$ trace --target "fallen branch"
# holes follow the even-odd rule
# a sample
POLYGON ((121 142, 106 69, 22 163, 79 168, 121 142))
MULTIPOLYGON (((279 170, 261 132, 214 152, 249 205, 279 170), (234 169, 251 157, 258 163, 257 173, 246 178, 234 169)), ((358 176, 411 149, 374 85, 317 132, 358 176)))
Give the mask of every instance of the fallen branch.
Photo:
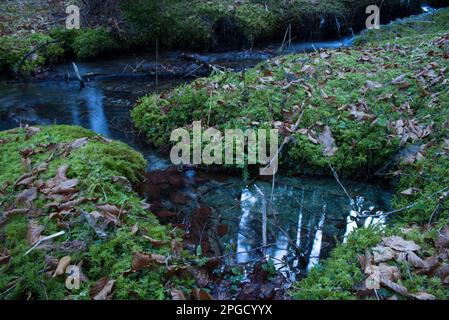
POLYGON ((51 41, 48 41, 45 43, 38 46, 23 56, 21 60, 18 65, 17 70, 18 74, 21 70, 22 66, 29 57, 36 52, 42 49, 51 44, 58 43, 62 41, 60 40, 55 40, 51 41))
POLYGON ((65 234, 65 231, 61 231, 59 232, 46 237, 44 237, 38 240, 24 255, 24 256, 27 255, 38 246, 43 242, 47 241, 54 238, 61 236, 65 234))
POLYGON ((80 87, 81 89, 85 87, 85 82, 84 80, 80 75, 77 65, 74 63, 76 62, 72 62, 72 65, 76 75, 80 83, 80 87))

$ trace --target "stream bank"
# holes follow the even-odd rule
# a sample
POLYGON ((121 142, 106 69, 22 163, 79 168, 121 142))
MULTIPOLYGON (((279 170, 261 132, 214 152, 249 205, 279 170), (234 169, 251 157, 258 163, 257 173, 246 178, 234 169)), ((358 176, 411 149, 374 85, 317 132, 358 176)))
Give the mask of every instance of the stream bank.
MULTIPOLYGON (((191 232, 190 252, 201 258, 204 252, 214 255, 221 251, 232 263, 260 258, 256 243, 261 241, 256 237, 248 242, 240 235, 260 230, 260 222, 257 217, 262 201, 257 195, 256 185, 266 195, 272 191, 266 182, 256 181, 254 185, 247 186, 239 178, 202 176, 195 170, 179 171, 169 167, 169 161, 150 148, 130 130, 132 126, 127 113, 135 98, 145 93, 175 86, 172 82, 149 83, 147 79, 142 79, 140 83, 125 83, 115 80, 91 82, 80 93, 78 84, 67 84, 56 81, 50 82, 20 83, 8 84, 1 89, 6 93, 1 101, 7 116, 2 118, 3 125, 13 127, 23 123, 75 123, 94 129, 99 133, 125 141, 144 153, 149 162, 148 185, 154 190, 144 190, 154 206, 154 212, 183 230, 191 232), (203 243, 204 218, 209 219, 216 227, 208 237, 214 240, 215 232, 232 244, 227 248, 213 243, 203 243), (230 218, 221 212, 224 203, 235 203, 237 207, 230 209, 231 222, 222 223, 230 218), (18 101, 23 104, 22 110, 13 110, 18 101), (197 196, 202 196, 204 203, 198 203, 197 196), (61 104, 61 91, 65 100, 61 104), (209 253, 210 248, 217 250, 209 253)), ((289 237, 298 240, 298 231, 300 231, 299 244, 304 246, 299 253, 290 253, 291 248, 286 249, 285 232, 271 232, 276 243, 271 252, 276 260, 256 265, 248 275, 246 267, 220 271, 219 265, 208 264, 207 268, 215 273, 214 281, 197 285, 211 291, 214 297, 244 297, 273 298, 274 288, 285 285, 285 279, 278 283, 276 269, 284 265, 273 265, 284 259, 284 252, 288 251, 286 267, 296 274, 307 268, 311 260, 317 260, 317 249, 323 249, 318 256, 324 259, 335 243, 344 240, 348 222, 348 199, 341 196, 339 187, 333 179, 325 182, 315 178, 307 187, 308 181, 303 176, 292 183, 286 177, 276 176, 276 197, 280 199, 278 211, 284 224, 281 228, 289 230, 289 237), (273 290, 254 292, 251 287, 241 294, 238 282, 246 287, 248 277, 263 283, 267 281, 273 290), (304 203, 290 206, 285 205, 288 199, 297 198, 302 199, 304 195, 304 203), (313 213, 307 215, 301 213, 303 206, 313 213), (324 211, 329 219, 322 219, 324 211), (235 292, 225 291, 231 286, 235 292), (320 205, 325 201, 327 210, 320 205)), ((353 297, 355 290, 352 283, 359 280, 358 267, 354 262, 363 246, 375 245, 378 238, 372 229, 362 230, 354 234, 352 240, 348 237, 346 246, 339 246, 337 253, 326 265, 349 263, 348 268, 337 271, 329 267, 322 269, 313 267, 314 283, 322 288, 308 287, 312 282, 303 282, 294 297, 304 298, 308 292, 312 292, 309 297, 330 297, 334 287, 322 287, 322 283, 337 276, 337 281, 344 281, 344 297, 353 297), (368 239, 358 236, 365 235, 368 239)), ((360 204, 367 204, 361 211, 388 210, 382 197, 383 191, 378 191, 375 187, 356 184, 352 196, 361 196, 367 201, 360 204)), ((424 164, 426 171, 434 172, 438 178, 447 166, 444 157, 436 161, 432 158, 424 164)), ((421 223, 428 218, 428 212, 421 212, 419 216, 410 213, 410 220, 421 223)), ((421 185, 428 177, 418 177, 416 181, 403 181, 404 190, 411 185, 421 185)), ((122 70, 129 62, 137 64, 142 60, 132 59, 107 67, 122 70)), ((435 42, 436 59, 442 59, 440 50, 444 44, 444 37, 435 42)), ((281 65, 271 66, 268 61, 263 68, 273 73, 273 80, 279 76, 275 69, 281 65)), ((335 53, 327 51, 317 53, 312 57, 326 60, 335 53)), ((431 194, 440 184, 438 180, 434 185, 425 186, 425 194, 431 194)), ((86 74, 96 66, 92 65, 81 65, 82 73, 86 74)), ((404 34, 422 33, 422 29, 403 29, 404 34)), ((124 272, 132 259, 128 259, 118 269, 124 272)), ((150 245, 160 246, 159 237, 153 237, 150 245)), ((191 284, 182 283, 186 296, 191 284)), ((185 276, 181 267, 173 271, 178 275, 185 276)), ((281 63, 295 63, 304 57, 295 62, 283 57, 281 63)), ((170 292, 166 290, 161 293, 160 297, 168 297, 170 292)), ((235 79, 231 72, 227 79, 232 83, 235 79)), ((104 73, 104 66, 97 65, 98 71, 104 73)), ((432 155, 433 150, 425 150, 425 156, 432 155)), ((414 167, 407 166, 406 170, 413 174, 414 167)), ((410 46, 406 38, 400 45, 410 46)), ((329 96, 332 91, 324 87, 324 91, 329 96)), ((349 52, 345 50, 337 51, 336 55, 349 52)), ((239 93, 237 87, 230 92, 239 93)), ((428 237, 435 240, 435 233, 428 237)), ((404 204, 410 202, 405 196, 404 204)), ((443 93, 440 102, 446 99, 443 93)), ((352 185, 345 180, 343 185, 352 185)), ((249 81, 253 71, 249 70, 249 81)), ((438 213, 444 217, 444 210, 438 213)), ((274 106, 279 102, 275 98, 274 106)), ((369 59, 365 63, 371 63, 369 59)))
POLYGON ((127 0, 95 2, 89 1, 79 1, 82 21, 80 30, 64 30, 65 6, 69 1, 63 1, 51 6, 37 2, 28 2, 24 5, 17 1, 8 0, 0 12, 3 21, 0 25, 0 69, 10 70, 27 75, 33 75, 42 68, 74 57, 80 59, 109 56, 142 48, 155 48, 163 50, 225 51, 247 49, 285 40, 300 42, 327 40, 349 36, 365 28, 365 10, 368 5, 378 4, 382 9, 381 23, 387 23, 394 19, 420 13, 423 2, 419 0, 404 1, 400 0, 388 1, 304 1, 250 1, 238 2, 227 0, 209 2, 201 0, 189 1, 165 1, 159 4, 149 0, 131 1, 127 0), (44 46, 24 59, 31 50, 44 46), (289 37, 285 38, 286 30, 290 30, 289 37), (56 41, 49 46, 44 44, 56 41))

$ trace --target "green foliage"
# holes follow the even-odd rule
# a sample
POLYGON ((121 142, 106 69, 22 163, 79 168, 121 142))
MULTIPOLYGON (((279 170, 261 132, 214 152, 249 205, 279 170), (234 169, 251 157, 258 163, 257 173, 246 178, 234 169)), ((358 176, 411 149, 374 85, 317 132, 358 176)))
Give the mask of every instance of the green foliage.
POLYGON ((346 244, 340 245, 332 251, 331 257, 312 269, 306 278, 297 283, 292 291, 293 298, 302 300, 331 299, 337 300, 342 299, 354 299, 354 285, 362 281, 362 271, 357 260, 357 255, 364 254, 365 249, 374 245, 381 241, 381 237, 382 231, 378 228, 368 228, 366 229, 360 229, 350 235, 346 244))
POLYGON ((93 57, 119 49, 119 44, 112 34, 105 29, 100 27, 95 29, 83 29, 75 38, 72 46, 75 53, 78 58, 86 58, 93 57))
MULTIPOLYGON (((28 35, 23 38, 19 38, 16 36, 0 36, 0 69, 16 70, 19 66, 19 64, 23 57, 38 47, 55 40, 55 39, 45 34, 36 32, 28 35)), ((53 43, 43 47, 42 49, 37 51, 24 61, 19 71, 26 73, 30 73, 40 66, 60 61, 63 57, 64 51, 59 43, 53 43)))
MULTIPOLYGON (((362 27, 361 13, 365 14, 365 9, 368 5, 377 4, 386 6, 381 0, 347 1, 347 0, 311 2, 307 0, 283 1, 271 0, 267 1, 253 0, 237 3, 233 0, 206 1, 202 0, 159 1, 147 0, 121 0, 120 5, 122 9, 124 20, 131 30, 128 35, 130 42, 137 45, 155 45, 157 41, 164 48, 207 49, 221 44, 225 46, 229 43, 216 43, 224 40, 235 44, 252 46, 257 43, 266 43, 270 41, 281 41, 287 27, 292 24, 295 38, 309 38, 311 33, 316 33, 318 38, 324 36, 324 29, 319 29, 321 18, 329 20, 331 26, 338 17, 342 34, 349 32, 349 28, 356 26, 362 27)), ((408 5, 399 0, 389 1, 387 10, 396 11, 413 12, 418 8, 419 0, 408 1, 408 5)))

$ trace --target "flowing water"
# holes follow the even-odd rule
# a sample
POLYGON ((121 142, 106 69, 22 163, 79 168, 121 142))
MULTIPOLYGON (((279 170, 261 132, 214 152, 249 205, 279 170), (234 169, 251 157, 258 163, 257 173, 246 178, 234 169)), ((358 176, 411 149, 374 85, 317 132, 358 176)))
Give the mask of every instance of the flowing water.
MULTIPOLYGON (((343 182, 351 195, 351 201, 334 179, 312 178, 288 178, 277 175, 273 189, 271 182, 257 181, 250 185, 236 177, 222 177, 218 179, 209 176, 205 184, 183 190, 194 200, 201 194, 201 202, 212 208, 214 225, 227 224, 228 232, 217 239, 217 246, 222 253, 235 253, 228 256, 235 262, 244 264, 265 256, 272 257, 277 267, 288 275, 305 273, 322 258, 327 256, 337 242, 344 241, 352 229, 380 221, 371 220, 355 222, 356 212, 375 212, 389 209, 391 195, 378 186, 348 181, 343 182), (262 218, 263 211, 267 211, 267 219, 262 218)), ((181 60, 177 53, 160 55, 157 62, 153 54, 143 54, 136 56, 89 62, 78 62, 80 74, 99 73, 116 76, 88 82, 83 90, 76 81, 63 82, 67 70, 72 70, 71 64, 58 66, 47 81, 13 81, 6 79, 0 82, 0 131, 26 124, 68 124, 82 126, 110 138, 123 141, 142 153, 149 163, 148 171, 165 169, 171 165, 169 159, 147 145, 134 129, 128 112, 139 97, 152 92, 158 92, 189 81, 188 74, 199 67, 193 63, 181 60), (161 72, 176 68, 184 71, 186 77, 156 79, 138 71, 155 69, 161 72)), ((269 58, 271 54, 265 51, 253 51, 217 53, 197 55, 203 61, 236 69, 248 67, 269 58)), ((337 48, 350 45, 353 37, 333 41, 312 43, 291 43, 284 48, 283 53, 301 52, 328 48, 337 48)), ((191 169, 185 173, 186 180, 195 178, 196 172, 191 169)), ((171 204, 173 210, 185 210, 171 204)), ((431 14, 432 8, 425 7, 427 14, 431 14)), ((191 207, 197 206, 199 201, 192 201, 191 207)))

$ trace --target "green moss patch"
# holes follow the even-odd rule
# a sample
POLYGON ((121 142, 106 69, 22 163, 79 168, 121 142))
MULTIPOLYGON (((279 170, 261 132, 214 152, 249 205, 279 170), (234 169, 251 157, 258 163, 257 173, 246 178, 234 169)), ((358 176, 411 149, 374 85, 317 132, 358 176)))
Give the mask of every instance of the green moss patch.
POLYGON ((38 128, 25 128, 0 132, 0 164, 2 168, 0 176, 0 262, 0 295, 2 299, 88 299, 92 298, 137 299, 166 299, 170 287, 189 288, 195 283, 187 276, 181 279, 169 274, 165 264, 155 263, 133 270, 133 257, 135 253, 156 254, 167 259, 173 269, 182 264, 182 259, 173 252, 171 245, 179 241, 181 235, 169 226, 161 226, 148 208, 130 187, 141 180, 147 166, 142 156, 122 143, 107 140, 85 129, 69 126, 49 126, 38 128), (60 266, 70 255, 70 265, 81 267, 81 288, 70 290, 65 286, 67 265, 60 266), (46 241, 26 254, 38 238, 51 235, 62 231, 66 233, 51 240, 46 241), (32 189, 36 190, 35 196, 19 201, 26 192, 32 189), (159 240, 163 245, 152 244, 147 238, 159 240), (61 175, 62 166, 68 166, 66 173, 61 175), (25 180, 26 175, 31 173, 33 180, 25 180), (110 289, 105 283, 113 284, 110 289), (92 223, 93 219, 98 219, 96 224, 92 223), (107 220, 111 223, 102 226, 107 220))

